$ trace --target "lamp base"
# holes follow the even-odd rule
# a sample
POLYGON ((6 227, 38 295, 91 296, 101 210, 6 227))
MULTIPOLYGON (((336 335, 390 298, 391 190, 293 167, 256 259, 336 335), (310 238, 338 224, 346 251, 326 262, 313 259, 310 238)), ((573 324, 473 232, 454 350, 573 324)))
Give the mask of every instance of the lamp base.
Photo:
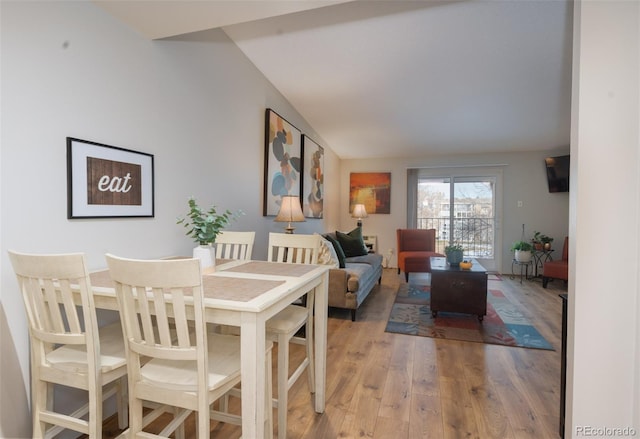
POLYGON ((295 229, 296 228, 292 226, 291 223, 288 223, 288 225, 285 229, 285 233, 288 234, 293 234, 295 229))
POLYGON ((363 221, 359 220, 357 222, 357 227, 363 228, 362 227, 362 222, 363 221))

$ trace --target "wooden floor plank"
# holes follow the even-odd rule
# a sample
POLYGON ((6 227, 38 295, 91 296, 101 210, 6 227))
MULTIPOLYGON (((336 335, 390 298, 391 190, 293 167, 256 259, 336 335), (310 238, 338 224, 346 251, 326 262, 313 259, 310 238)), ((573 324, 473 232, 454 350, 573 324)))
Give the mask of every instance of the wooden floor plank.
POLYGON ((412 394, 410 421, 409 424, 409 438, 414 439, 434 439, 444 437, 443 426, 443 420, 440 400, 439 396, 429 395, 417 393, 412 394))
POLYGON ((469 394, 466 390, 466 383, 463 375, 454 378, 446 376, 440 378, 442 412, 444 433, 443 437, 448 439, 467 438, 476 438, 481 439, 477 426, 473 405, 469 394))

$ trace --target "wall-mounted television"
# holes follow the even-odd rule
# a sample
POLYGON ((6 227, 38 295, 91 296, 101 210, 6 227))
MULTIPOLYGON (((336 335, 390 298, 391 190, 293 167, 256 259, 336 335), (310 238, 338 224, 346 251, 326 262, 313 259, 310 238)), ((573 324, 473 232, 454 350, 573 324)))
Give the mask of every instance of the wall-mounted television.
POLYGON ((570 155, 565 155, 563 156, 551 157, 545 158, 546 172, 547 172, 548 188, 550 193, 565 192, 569 192, 569 182, 570 160, 570 155))

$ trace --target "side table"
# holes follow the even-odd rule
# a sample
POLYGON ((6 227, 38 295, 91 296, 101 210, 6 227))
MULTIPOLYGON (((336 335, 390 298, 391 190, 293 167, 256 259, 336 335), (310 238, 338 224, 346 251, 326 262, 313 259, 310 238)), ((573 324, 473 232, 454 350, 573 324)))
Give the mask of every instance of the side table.
MULTIPOLYGON (((509 278, 514 279, 516 275, 514 271, 514 266, 519 266, 520 274, 520 284, 522 284, 523 274, 524 269, 524 278, 529 280, 529 267, 533 267, 534 262, 533 259, 526 262, 521 262, 513 258, 512 263, 512 274, 509 278)), ((533 268, 532 271, 533 273, 533 268)))
POLYGON ((363 240, 370 253, 377 253, 378 249, 377 248, 377 235, 366 235, 368 236, 363 236, 363 240))
POLYGON ((541 272, 539 275, 539 269, 541 270, 545 262, 553 260, 552 255, 554 249, 548 250, 536 250, 532 252, 533 264, 534 272, 533 277, 537 277, 541 275, 541 272))
POLYGON ((434 318, 438 315, 438 311, 465 313, 477 315, 479 321, 482 322, 484 317, 487 313, 487 271, 476 260, 472 260, 473 264, 469 270, 450 266, 444 257, 430 257, 431 273, 431 311, 434 318))

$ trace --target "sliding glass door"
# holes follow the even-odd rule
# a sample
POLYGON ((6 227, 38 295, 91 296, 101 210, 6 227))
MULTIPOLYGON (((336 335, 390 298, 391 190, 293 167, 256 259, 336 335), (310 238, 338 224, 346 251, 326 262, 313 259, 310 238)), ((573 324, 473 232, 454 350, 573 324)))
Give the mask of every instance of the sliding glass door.
POLYGON ((415 204, 410 207, 410 227, 436 230, 438 252, 443 253, 446 246, 452 244, 463 245, 465 258, 475 258, 489 271, 500 271, 501 250, 499 229, 501 206, 500 199, 501 171, 488 169, 461 169, 426 169, 410 170, 408 181, 411 186, 409 193, 415 196, 415 204))

